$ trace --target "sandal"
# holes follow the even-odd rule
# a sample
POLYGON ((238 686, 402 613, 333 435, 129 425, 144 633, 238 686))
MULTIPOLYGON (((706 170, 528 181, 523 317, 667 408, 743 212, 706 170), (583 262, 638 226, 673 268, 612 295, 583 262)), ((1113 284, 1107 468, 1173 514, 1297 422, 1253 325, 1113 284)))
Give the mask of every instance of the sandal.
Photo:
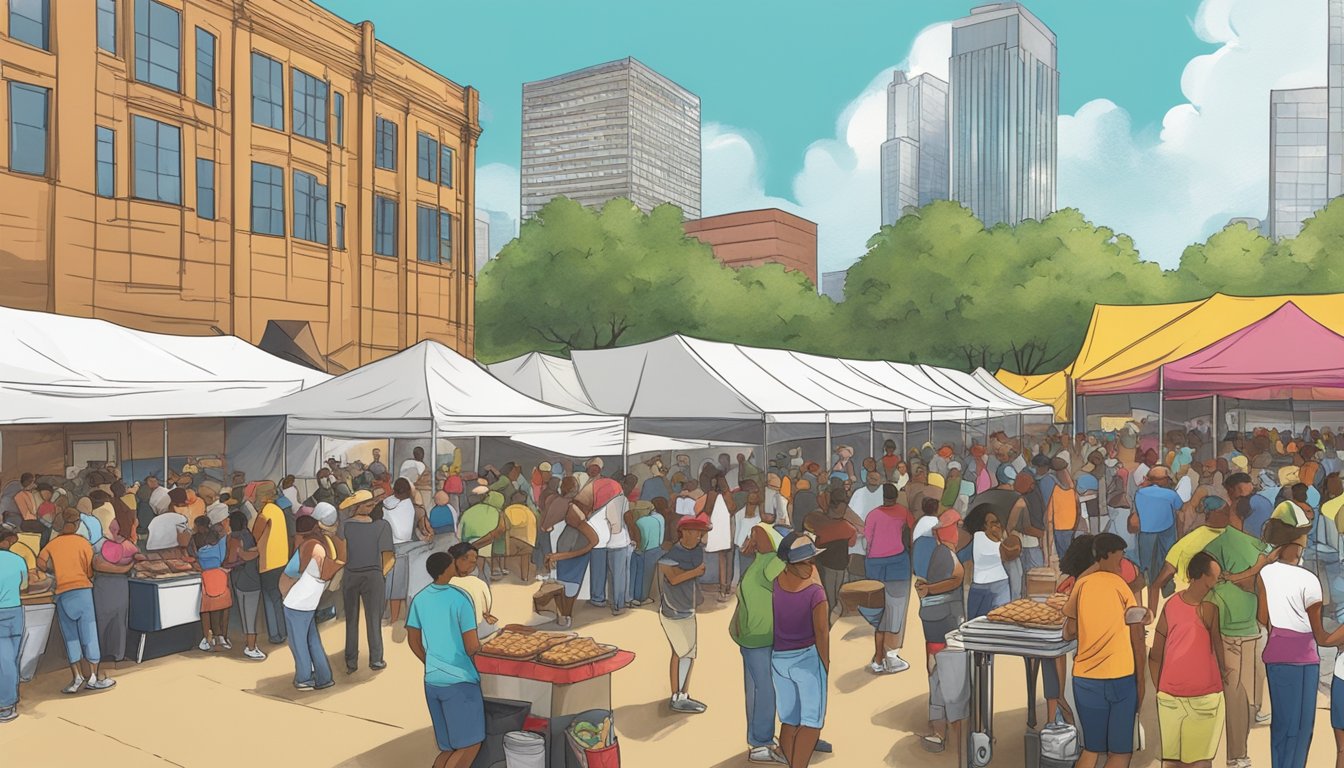
POLYGON ((944 738, 936 735, 926 735, 921 738, 921 746, 927 751, 933 753, 940 753, 944 751, 946 747, 944 738))

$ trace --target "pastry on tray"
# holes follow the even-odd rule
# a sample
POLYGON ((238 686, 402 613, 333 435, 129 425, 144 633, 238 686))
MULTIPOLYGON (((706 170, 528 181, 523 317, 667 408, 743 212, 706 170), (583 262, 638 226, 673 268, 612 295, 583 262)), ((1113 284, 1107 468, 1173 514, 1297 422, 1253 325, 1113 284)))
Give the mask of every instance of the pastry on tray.
POLYGON ((1046 602, 1040 602, 1029 599, 1020 599, 994 609, 989 612, 988 619, 992 621, 1027 626, 1063 626, 1062 606, 1058 608, 1046 602))
POLYGON ((529 658, 557 643, 564 642, 569 636, 542 632, 523 633, 510 630, 502 630, 483 644, 482 650, 489 655, 503 657, 524 659, 529 658))
POLYGON ((542 653, 538 659, 541 663, 562 666, 566 666, 581 663, 608 654, 611 650, 610 646, 600 645, 590 638, 577 638, 560 644, 548 649, 542 653))

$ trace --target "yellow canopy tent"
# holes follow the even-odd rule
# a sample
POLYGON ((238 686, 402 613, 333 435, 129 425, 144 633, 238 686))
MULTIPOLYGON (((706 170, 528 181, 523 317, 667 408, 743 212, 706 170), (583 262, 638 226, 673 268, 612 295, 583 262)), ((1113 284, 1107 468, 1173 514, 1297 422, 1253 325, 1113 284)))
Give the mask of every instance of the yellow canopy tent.
POLYGON ((1069 396, 1069 386, 1065 370, 1054 373, 1024 376, 1001 369, 995 375, 996 379, 1010 389, 1032 400, 1051 406, 1054 410, 1056 422, 1066 422, 1070 419, 1069 396))

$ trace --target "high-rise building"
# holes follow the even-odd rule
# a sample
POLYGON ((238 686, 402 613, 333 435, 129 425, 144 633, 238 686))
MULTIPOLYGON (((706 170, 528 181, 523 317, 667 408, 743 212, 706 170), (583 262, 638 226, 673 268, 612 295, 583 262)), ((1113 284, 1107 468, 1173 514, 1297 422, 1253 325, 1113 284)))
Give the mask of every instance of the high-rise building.
POLYGON ((527 219, 556 196, 565 196, 587 206, 599 206, 616 197, 628 198, 645 212, 662 203, 679 205, 689 219, 701 216, 701 120, 699 97, 631 57, 539 81, 524 84, 521 171, 521 214, 527 219))
POLYGON ((490 237, 491 225, 489 213, 478 208, 475 214, 475 251, 474 256, 476 273, 479 273, 491 256, 491 244, 490 237))
POLYGON ((837 303, 843 302, 845 298, 844 292, 847 273, 848 272, 844 270, 823 273, 821 277, 820 289, 820 293, 830 298, 837 303))
POLYGON ((731 267, 754 266, 770 263, 782 264, 787 270, 802 272, 815 285, 817 281, 817 223, 778 209, 773 208, 730 213, 686 222, 685 229, 687 234, 709 244, 718 260, 731 267))
POLYGON ((1328 0, 1328 49, 1327 53, 1328 121, 1328 172, 1327 190, 1328 200, 1344 194, 1344 0, 1328 0))
POLYGON ((269 337, 312 351, 313 365, 338 373, 431 338, 470 356, 474 353, 474 206, 478 95, 375 39, 372 23, 350 23, 306 0, 249 0, 246 4, 203 0, 12 1, 0 21, 0 197, 5 201, 0 232, 0 305, 102 319, 142 330, 196 335, 232 334, 257 344, 269 337))
POLYGON ((928 73, 910 79, 902 70, 896 70, 887 90, 888 136, 881 149, 881 182, 882 226, 895 224, 908 207, 919 207, 935 200, 948 199, 948 84, 944 81, 928 73))
POLYGON ((975 7, 969 16, 953 21, 950 72, 950 196, 970 208, 987 226, 1044 218, 1056 208, 1058 87, 1055 34, 1024 7, 1014 1, 975 7))
POLYGON ((1270 106, 1269 234, 1273 238, 1295 237, 1301 230, 1303 222, 1325 206, 1330 199, 1329 186, 1329 143, 1334 140, 1334 132, 1329 130, 1330 88, 1308 88, 1270 91, 1270 106))

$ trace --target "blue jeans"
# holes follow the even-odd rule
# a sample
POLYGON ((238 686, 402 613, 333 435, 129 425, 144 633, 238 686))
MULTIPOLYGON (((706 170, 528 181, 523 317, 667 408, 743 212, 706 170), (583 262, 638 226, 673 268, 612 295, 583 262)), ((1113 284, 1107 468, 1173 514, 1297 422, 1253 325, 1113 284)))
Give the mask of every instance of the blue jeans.
POLYGON ((605 605, 607 598, 606 594, 608 574, 609 550, 602 548, 593 548, 590 553, 589 570, 590 602, 596 605, 605 605))
POLYGON ((1055 531, 1053 535, 1056 555, 1062 561, 1064 555, 1068 549, 1076 535, 1076 531, 1055 531))
POLYGON ((1038 568, 1044 566, 1044 559, 1042 550, 1038 545, 1037 547, 1023 548, 1019 559, 1024 573, 1034 568, 1038 568))
POLYGON ((300 611, 285 607, 283 611, 288 634, 288 641, 295 663, 294 684, 310 683, 316 686, 324 686, 332 682, 333 676, 325 651, 322 645, 315 618, 316 611, 300 611))
POLYGON ((98 639, 94 605, 91 588, 73 589, 55 596, 58 621, 66 649, 67 659, 72 666, 83 658, 95 665, 101 660, 101 651, 98 639))
POLYGON ((1099 754, 1132 754, 1134 750, 1134 722, 1138 710, 1137 679, 1131 675, 1122 678, 1110 679, 1074 678, 1073 687, 1077 718, 1081 731, 1083 750, 1099 754))
POLYGON ((747 730, 747 742, 752 748, 772 745, 775 731, 775 693, 771 666, 772 648, 767 646, 762 648, 740 648, 743 663, 747 730))
POLYGON ((0 709, 6 709, 14 706, 18 703, 20 650, 24 631, 24 622, 23 607, 0 608, 0 709))
MULTIPOLYGON (((1175 524, 1162 532, 1142 532, 1138 534, 1138 564, 1148 583, 1153 583, 1165 564, 1168 553, 1177 540, 1175 524)), ((1174 582, 1170 580, 1163 590, 1165 597, 1174 593, 1174 582)))
POLYGON ((1006 578, 995 582, 983 584, 972 584, 968 591, 967 619, 971 620, 985 615, 995 608, 1002 606, 1011 601, 1009 582, 1006 578))
POLYGON ((1270 725, 1271 761, 1274 768, 1305 768, 1316 716, 1317 683, 1319 675, 1319 664, 1288 664, 1272 663, 1265 665, 1273 718, 1270 725))
POLYGON ((632 549, 628 546, 624 546, 606 550, 608 558, 608 569, 610 573, 611 589, 611 602, 613 610, 621 610, 625 608, 629 598, 630 575, 632 554, 632 549))
POLYGON ((657 562, 663 553, 660 547, 655 547, 644 552, 636 553, 632 556, 631 579, 631 588, 633 599, 641 602, 649 598, 652 588, 653 579, 657 570, 657 562))
POLYGON ((262 600, 266 619, 268 640, 273 644, 280 644, 286 642, 286 623, 283 606, 283 596, 279 589, 280 578, 283 572, 283 567, 260 573, 262 600))

